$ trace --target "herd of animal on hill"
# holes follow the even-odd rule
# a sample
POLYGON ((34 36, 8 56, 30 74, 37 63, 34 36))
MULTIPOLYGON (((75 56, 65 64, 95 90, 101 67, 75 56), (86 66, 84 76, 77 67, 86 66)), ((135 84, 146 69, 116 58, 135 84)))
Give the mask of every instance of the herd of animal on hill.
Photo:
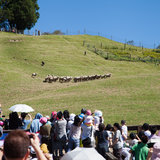
POLYGON ((112 74, 107 74, 103 75, 94 75, 88 76, 74 77, 67 76, 65 77, 61 77, 57 76, 49 75, 45 78, 43 82, 49 82, 47 83, 58 82, 63 83, 70 82, 72 81, 76 83, 77 82, 81 82, 88 81, 92 80, 105 79, 112 76, 110 75, 112 74))
MULTIPOLYGON (((92 80, 105 79, 112 76, 110 75, 112 74, 105 74, 103 75, 97 75, 85 76, 75 77, 65 76, 61 77, 59 76, 47 75, 47 76, 44 80, 43 82, 49 82, 47 83, 58 82, 63 83, 70 82, 72 81, 76 83, 79 82, 89 81, 92 80)), ((31 77, 34 78, 37 76, 37 73, 32 73, 31 77)), ((41 63, 41 66, 44 66, 45 64, 45 63, 43 60, 41 63)))

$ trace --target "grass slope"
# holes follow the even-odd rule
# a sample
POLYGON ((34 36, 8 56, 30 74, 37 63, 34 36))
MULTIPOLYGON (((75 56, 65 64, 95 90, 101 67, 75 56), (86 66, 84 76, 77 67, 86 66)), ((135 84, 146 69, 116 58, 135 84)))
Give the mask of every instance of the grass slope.
POLYGON ((32 106, 35 110, 35 113, 40 112, 45 115, 50 115, 51 111, 56 110, 63 110, 68 109, 70 112, 79 113, 82 107, 88 108, 92 110, 99 109, 103 111, 105 120, 105 123, 112 123, 116 121, 118 122, 122 119, 126 119, 129 124, 142 124, 144 121, 152 124, 158 124, 160 115, 159 109, 160 99, 160 67, 150 64, 138 62, 108 61, 88 50, 86 56, 83 54, 86 49, 86 47, 82 45, 84 40, 87 41, 91 41, 96 44, 100 41, 107 45, 113 45, 117 46, 121 44, 96 36, 83 35, 73 36, 56 36, 54 35, 37 37, 11 34, 0 32, 0 101, 3 105, 3 110, 6 115, 9 113, 8 108, 13 105, 19 103, 25 103, 32 106), (112 73, 112 77, 105 80, 100 80, 78 83, 66 83, 62 84, 58 83, 54 83, 50 84, 42 82, 46 75, 51 74, 61 76, 75 76, 99 74, 104 74, 106 73, 112 73), (34 79, 30 77, 33 72, 38 73, 38 76, 34 79), (42 59, 47 64, 43 67, 40 66, 42 59), (21 41, 18 42, 9 42, 14 39, 21 41))

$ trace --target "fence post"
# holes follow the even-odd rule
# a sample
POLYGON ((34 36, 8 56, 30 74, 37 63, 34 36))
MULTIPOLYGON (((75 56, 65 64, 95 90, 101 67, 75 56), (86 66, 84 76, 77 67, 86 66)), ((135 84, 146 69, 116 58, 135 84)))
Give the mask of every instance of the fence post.
POLYGON ((124 51, 126 48, 126 43, 124 43, 124 51))
POLYGON ((95 49, 95 53, 97 53, 96 47, 95 49))
POLYGON ((83 41, 83 46, 85 46, 85 41, 83 41))
POLYGON ((101 50, 103 46, 102 43, 101 41, 101 43, 101 50))

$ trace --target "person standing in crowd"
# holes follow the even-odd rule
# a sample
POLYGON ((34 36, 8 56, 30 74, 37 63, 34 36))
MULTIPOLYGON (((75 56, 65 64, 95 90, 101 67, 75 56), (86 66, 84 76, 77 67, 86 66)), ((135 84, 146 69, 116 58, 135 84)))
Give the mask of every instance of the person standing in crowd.
POLYGON ((121 123, 122 127, 121 125, 122 137, 123 141, 126 141, 127 139, 128 133, 128 129, 126 125, 126 121, 125 120, 121 120, 121 123))
POLYGON ((56 153, 55 157, 56 156, 57 158, 58 154, 58 150, 59 151, 59 155, 60 157, 63 156, 63 149, 66 149, 67 136, 66 129, 67 122, 66 121, 63 117, 63 115, 61 111, 60 110, 57 114, 57 120, 55 122, 55 128, 54 132, 56 145, 56 151, 55 149, 56 153))
POLYGON ((93 117, 89 115, 92 115, 90 114, 89 113, 87 117, 86 115, 84 122, 81 126, 82 130, 81 139, 82 139, 82 143, 83 145, 83 141, 88 138, 92 139, 91 140, 91 144, 93 148, 95 144, 94 135, 95 130, 93 124, 93 117))
POLYGON ((69 120, 67 124, 67 132, 68 130, 67 135, 68 137, 71 127, 71 126, 74 122, 74 119, 76 115, 72 113, 73 114, 70 114, 69 120))
POLYGON ((19 117, 17 112, 13 112, 9 114, 9 129, 20 129, 22 125, 22 121, 19 117))
POLYGON ((108 134, 105 130, 105 125, 102 123, 100 123, 99 126, 99 131, 96 131, 95 134, 95 138, 97 141, 97 143, 96 148, 99 153, 105 158, 108 158, 106 156, 106 152, 110 152, 109 151, 108 145, 109 147, 108 143, 109 145, 108 138, 109 138, 108 134))
POLYGON ((41 143, 43 143, 47 144, 49 150, 51 151, 50 137, 51 125, 49 124, 47 124, 47 118, 46 117, 42 117, 40 120, 40 122, 42 125, 40 128, 40 135, 42 136, 41 139, 41 143))
POLYGON ((32 133, 36 133, 40 131, 40 126, 43 125, 39 122, 40 118, 44 117, 39 113, 38 112, 35 116, 35 118, 32 122, 30 126, 30 132, 32 133))
POLYGON ((68 151, 70 151, 74 149, 75 149, 75 148, 80 146, 80 142, 81 128, 81 123, 84 121, 80 119, 78 115, 77 114, 74 118, 74 122, 71 126, 69 134, 69 138, 68 151))
POLYGON ((55 121, 56 121, 57 116, 57 112, 55 111, 54 110, 51 114, 50 122, 52 123, 52 127, 53 126, 55 121))
POLYGON ((111 124, 107 124, 105 129, 108 135, 109 141, 108 147, 111 146, 112 146, 112 142, 113 134, 113 128, 111 124))
POLYGON ((32 118, 30 114, 26 113, 21 113, 21 117, 22 123, 21 129, 22 129, 26 130, 28 126, 32 121, 32 118), (25 119, 28 114, 29 120, 27 120, 25 119))
POLYGON ((121 128, 119 124, 120 123, 114 123, 113 129, 114 128, 113 142, 112 146, 113 144, 113 154, 118 158, 122 157, 121 156, 121 150, 123 146, 123 142, 121 132, 121 128))
POLYGON ((136 137, 136 134, 132 132, 131 132, 129 136, 131 140, 130 146, 132 147, 137 144, 138 144, 139 141, 138 140, 136 137))
POLYGON ((144 123, 142 127, 142 128, 144 131, 144 133, 148 138, 149 139, 151 135, 151 133, 149 129, 149 124, 148 123, 144 123))

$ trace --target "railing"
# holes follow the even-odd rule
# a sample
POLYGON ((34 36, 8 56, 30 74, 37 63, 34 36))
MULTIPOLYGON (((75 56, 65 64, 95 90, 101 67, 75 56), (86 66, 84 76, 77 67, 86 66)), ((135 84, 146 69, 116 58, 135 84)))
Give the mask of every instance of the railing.
MULTIPOLYGON (((140 125, 137 125, 133 126, 126 126, 128 127, 128 131, 137 131, 137 134, 139 129, 139 128, 143 126, 140 125)), ((160 125, 150 125, 150 127, 156 127, 159 131, 160 129, 160 125)))

